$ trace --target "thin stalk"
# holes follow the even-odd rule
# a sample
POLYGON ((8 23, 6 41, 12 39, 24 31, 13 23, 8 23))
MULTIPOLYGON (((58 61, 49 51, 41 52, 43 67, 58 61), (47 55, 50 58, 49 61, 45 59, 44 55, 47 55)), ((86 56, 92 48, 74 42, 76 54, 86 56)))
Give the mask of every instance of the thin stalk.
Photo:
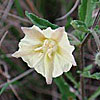
POLYGON ((95 40, 98 50, 100 51, 100 42, 99 38, 97 34, 94 30, 91 30, 91 32, 95 40))
MULTIPOLYGON (((85 44, 88 40, 91 35, 92 34, 88 33, 87 34, 81 44, 80 49, 80 55, 81 59, 79 60, 81 60, 80 65, 81 63, 80 68, 80 70, 83 71, 84 65, 85 67, 84 60, 84 51, 83 53, 84 49, 84 46, 85 44)), ((81 74, 80 76, 80 80, 81 90, 81 100, 84 100, 85 94, 85 89, 84 82, 84 78, 81 74)), ((98 12, 98 13, 95 19, 93 26, 92 25, 91 29, 95 29, 94 28, 97 24, 99 19, 100 13, 100 8, 98 12)))

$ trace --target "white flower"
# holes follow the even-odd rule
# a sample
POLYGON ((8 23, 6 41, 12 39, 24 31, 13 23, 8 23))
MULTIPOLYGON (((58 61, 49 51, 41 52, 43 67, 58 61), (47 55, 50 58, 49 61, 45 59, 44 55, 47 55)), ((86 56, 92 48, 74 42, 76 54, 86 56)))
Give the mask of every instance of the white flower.
POLYGON ((74 46, 71 46, 68 39, 67 34, 65 31, 64 27, 56 28, 58 29, 52 30, 49 26, 47 29, 43 30, 34 25, 30 28, 24 27, 22 27, 23 33, 24 31, 25 36, 19 43, 19 50, 15 52, 12 56, 17 57, 17 58, 20 57, 27 63, 30 68, 34 68, 37 72, 43 75, 46 79, 47 84, 51 84, 52 82, 52 77, 56 77, 60 76, 64 72, 68 72, 72 66, 72 65, 76 66, 76 63, 72 54, 73 50, 74 50, 74 46))

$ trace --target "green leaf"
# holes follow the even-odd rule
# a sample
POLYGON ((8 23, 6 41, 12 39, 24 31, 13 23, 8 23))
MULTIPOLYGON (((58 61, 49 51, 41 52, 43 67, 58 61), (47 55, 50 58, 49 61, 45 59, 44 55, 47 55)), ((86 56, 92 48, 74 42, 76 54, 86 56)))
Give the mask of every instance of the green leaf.
POLYGON ((88 100, 96 100, 96 96, 97 98, 100 94, 100 87, 91 95, 93 96, 90 96, 88 100))
POLYGON ((15 2, 14 0, 17 11, 19 15, 19 16, 24 17, 24 14, 20 4, 19 0, 15 0, 15 2))
POLYGON ((72 32, 72 33, 75 37, 81 41, 83 41, 83 40, 85 36, 85 32, 79 31, 80 30, 75 30, 73 31, 72 32))
POLYGON ((91 70, 93 67, 93 65, 88 65, 88 66, 84 68, 84 70, 85 72, 91 70))
POLYGON ((100 6, 100 0, 92 0, 92 2, 97 4, 99 8, 100 6))
POLYGON ((65 26, 66 31, 67 30, 67 28, 68 30, 71 25, 70 24, 72 20, 72 19, 69 15, 67 18, 67 22, 65 26))
POLYGON ((81 6, 80 4, 78 12, 79 16, 79 19, 84 22, 85 22, 86 26, 88 27, 92 25, 94 20, 93 21, 92 14, 92 13, 96 6, 96 3, 93 3, 92 0, 81 0, 81 6))
POLYGON ((93 3, 98 2, 100 2, 100 0, 92 0, 93 3))
POLYGON ((72 75, 72 73, 70 72, 66 72, 65 74, 70 81, 74 84, 76 88, 79 88, 79 85, 76 81, 72 75))
POLYGON ((100 35, 100 29, 99 25, 96 25, 96 28, 95 26, 94 30, 98 35, 100 35))
POLYGON ((84 77, 94 79, 100 80, 100 72, 98 72, 91 74, 90 70, 93 68, 93 65, 90 65, 86 67, 83 69, 83 73, 82 71, 78 71, 76 72, 80 74, 84 77))
POLYGON ((77 20, 73 20, 72 22, 71 20, 71 25, 77 30, 84 32, 90 32, 85 23, 81 21, 77 20))
POLYGON ((49 21, 42 18, 40 18, 37 16, 31 13, 29 13, 26 11, 25 13, 27 17, 31 20, 32 23, 36 25, 42 29, 49 27, 52 27, 50 28, 54 29, 58 28, 58 26, 49 22, 49 21))
POLYGON ((4 92, 9 85, 10 84, 16 84, 17 82, 18 81, 14 81, 12 82, 6 83, 0 91, 0 95, 4 92))
POLYGON ((54 80, 58 87, 62 95, 62 99, 60 100, 69 100, 69 98, 75 99, 74 98, 76 97, 74 93, 71 92, 69 86, 62 77, 59 77, 54 80))
POLYGON ((85 71, 87 72, 82 72, 84 73, 80 72, 82 76, 83 76, 87 78, 95 79, 100 80, 100 73, 98 72, 91 74, 90 71, 85 71))
POLYGON ((4 85, 4 86, 0 91, 0 95, 3 93, 8 86, 9 84, 8 83, 4 85))
POLYGON ((90 65, 86 67, 83 69, 83 73, 82 71, 78 71, 76 72, 80 74, 84 77, 94 79, 100 80, 100 72, 98 72, 91 74, 90 71, 93 67, 93 65, 90 65))

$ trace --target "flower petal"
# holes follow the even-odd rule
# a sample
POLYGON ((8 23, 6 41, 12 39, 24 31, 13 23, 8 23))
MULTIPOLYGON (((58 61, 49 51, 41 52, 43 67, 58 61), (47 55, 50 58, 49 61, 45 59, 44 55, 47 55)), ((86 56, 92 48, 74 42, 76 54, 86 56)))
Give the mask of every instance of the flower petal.
POLYGON ((40 41, 45 39, 45 38, 41 29, 34 25, 33 26, 29 28, 25 27, 21 27, 21 28, 25 34, 26 35, 31 39, 40 40, 40 41))
POLYGON ((60 52, 59 52, 61 56, 65 58, 65 59, 71 63, 72 63, 72 65, 76 66, 77 65, 75 61, 74 57, 71 52, 70 54, 69 51, 65 50, 64 48, 60 48, 60 52))
POLYGON ((74 46, 70 45, 70 43, 68 39, 67 33, 65 31, 64 34, 62 37, 61 42, 60 40, 59 45, 62 49, 63 48, 69 52, 70 53, 72 53, 74 49, 74 46))
POLYGON ((54 33, 53 31, 51 38, 59 42, 61 40, 65 30, 64 27, 59 27, 61 28, 57 28, 55 31, 54 33))
POLYGON ((57 77, 63 74, 63 72, 68 72, 72 66, 72 65, 66 58, 61 55, 57 53, 56 53, 54 57, 54 66, 53 73, 53 77, 57 77))
POLYGON ((46 53, 44 59, 44 64, 45 72, 45 76, 47 84, 51 84, 52 83, 52 79, 53 67, 53 59, 49 58, 48 53, 46 53))
POLYGON ((12 56, 17 58, 20 57, 27 56, 31 54, 33 54, 35 49, 41 46, 40 44, 34 45, 26 43, 24 42, 26 41, 21 41, 19 44, 19 50, 17 51, 13 54, 12 55, 12 56))
POLYGON ((26 46, 27 45, 28 46, 29 45, 34 46, 32 45, 42 44, 42 41, 38 40, 31 39, 29 36, 26 36, 22 39, 21 40, 19 44, 19 47, 21 47, 21 45, 26 46))
POLYGON ((37 52, 34 53, 27 56, 23 56, 22 59, 27 63, 30 68, 35 68, 41 60, 42 58, 43 60, 43 54, 41 53, 35 53, 37 52))
POLYGON ((52 30, 51 27, 46 28, 48 29, 43 30, 43 33, 46 38, 51 38, 51 36, 55 30, 52 30))
POLYGON ((28 51, 24 50, 23 52, 23 50, 19 50, 17 51, 13 54, 12 55, 12 56, 17 58, 19 57, 28 56, 26 55, 32 54, 32 51, 28 51))
POLYGON ((43 74, 41 75, 45 77, 45 73, 44 62, 44 57, 43 57, 34 68, 38 73, 43 74))

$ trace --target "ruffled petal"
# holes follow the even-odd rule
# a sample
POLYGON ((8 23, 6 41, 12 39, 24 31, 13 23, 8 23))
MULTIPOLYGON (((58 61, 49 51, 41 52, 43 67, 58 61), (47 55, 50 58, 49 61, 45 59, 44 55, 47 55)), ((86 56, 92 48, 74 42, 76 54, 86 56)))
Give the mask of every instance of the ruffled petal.
POLYGON ((43 57, 34 68, 40 75, 41 73, 43 77, 44 76, 45 78, 45 74, 44 61, 44 57, 43 57))
POLYGON ((56 31, 54 30, 52 30, 51 27, 46 28, 48 29, 43 30, 43 34, 44 34, 46 38, 51 38, 51 35, 54 34, 52 33, 56 31))
POLYGON ((69 62, 73 65, 76 66, 77 65, 73 55, 72 54, 72 53, 67 50, 63 49, 65 48, 60 48, 59 53, 62 57, 63 57, 69 62))
POLYGON ((55 31, 54 33, 53 31, 51 38, 56 41, 59 42, 61 40, 65 30, 64 27, 59 27, 61 28, 57 28, 55 31))
POLYGON ((45 76, 47 84, 51 84, 52 83, 52 79, 53 67, 53 59, 51 57, 50 59, 47 53, 46 52, 44 59, 44 64, 45 72, 45 76))
POLYGON ((26 46, 30 46, 28 45, 34 46, 35 45, 42 44, 42 41, 32 39, 28 36, 24 35, 26 36, 22 39, 21 40, 19 43, 19 47, 26 46))
POLYGON ((73 64, 69 62, 66 58, 61 55, 57 53, 56 53, 54 57, 54 66, 53 73, 53 77, 57 77, 63 74, 63 72, 67 72, 71 69, 72 65, 73 64))
POLYGON ((21 27, 21 28, 25 34, 26 35, 31 39, 38 40, 42 41, 43 39, 44 41, 45 37, 43 34, 42 30, 36 26, 34 24, 33 26, 29 28, 25 27, 21 27))
POLYGON ((41 53, 35 53, 37 52, 34 53, 27 56, 23 56, 22 58, 24 62, 25 61, 28 65, 30 68, 35 68, 41 60, 42 58, 43 60, 43 54, 41 53))
POLYGON ((24 42, 26 41, 21 41, 19 44, 19 50, 17 51, 13 54, 12 55, 12 56, 17 58, 20 57, 27 56, 35 52, 34 50, 37 48, 38 48, 42 45, 38 44, 35 43, 34 45, 24 42))
POLYGON ((71 45, 68 39, 67 33, 65 31, 63 35, 63 36, 60 42, 59 41, 59 45, 62 49, 63 48, 69 52, 70 53, 72 53, 74 49, 74 46, 71 45))
POLYGON ((26 56, 31 54, 32 52, 32 50, 29 51, 25 50, 20 50, 16 51, 13 55, 12 53, 12 56, 17 58, 20 57, 26 56))

